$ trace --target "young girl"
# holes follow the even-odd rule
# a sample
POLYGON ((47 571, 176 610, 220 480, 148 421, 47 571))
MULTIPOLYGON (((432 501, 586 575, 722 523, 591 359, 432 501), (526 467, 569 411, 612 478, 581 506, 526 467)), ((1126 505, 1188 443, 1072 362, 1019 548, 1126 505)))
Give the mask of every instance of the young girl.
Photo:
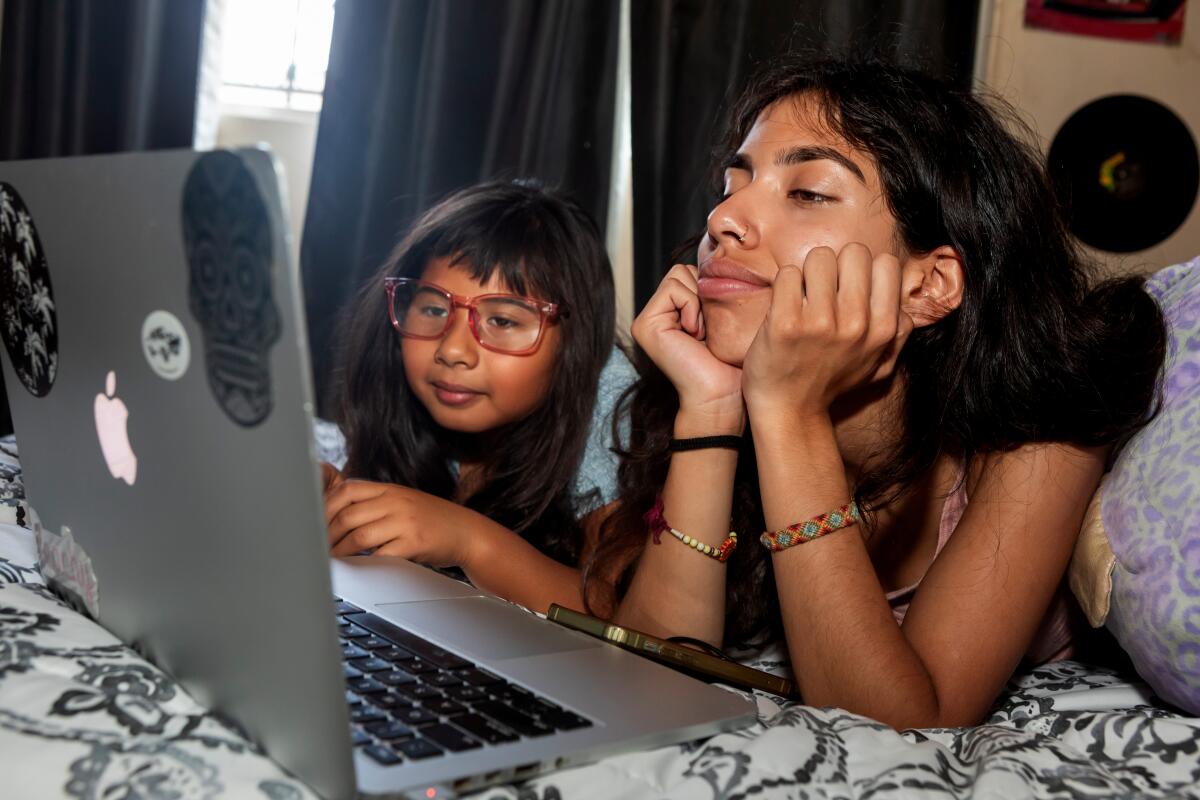
POLYGON ((633 442, 620 474, 621 501, 587 570, 589 602, 635 628, 722 644, 782 632, 805 703, 847 708, 901 728, 976 724, 1025 655, 1034 663, 1060 654, 1069 641, 1057 595, 1083 516, 1112 448, 1149 419, 1164 351, 1164 327, 1158 308, 1133 277, 1092 289, 1033 149, 1018 142, 981 100, 918 74, 874 63, 788 63, 761 74, 735 106, 720 169, 725 194, 709 215, 695 265, 675 265, 634 323, 633 334, 650 367, 632 395, 633 442), (603 578, 620 572, 614 597, 603 578))
POLYGON ((357 301, 345 331, 339 424, 346 435, 348 458, 342 473, 325 466, 327 519, 332 556, 346 556, 367 550, 435 565, 461 567, 474 584, 529 607, 544 611, 551 601, 580 607, 579 559, 585 534, 615 494, 615 460, 607 448, 612 424, 607 419, 617 396, 632 379, 632 369, 614 344, 614 291, 610 268, 596 226, 576 203, 552 192, 526 184, 491 183, 463 190, 445 199, 419 219, 357 301))

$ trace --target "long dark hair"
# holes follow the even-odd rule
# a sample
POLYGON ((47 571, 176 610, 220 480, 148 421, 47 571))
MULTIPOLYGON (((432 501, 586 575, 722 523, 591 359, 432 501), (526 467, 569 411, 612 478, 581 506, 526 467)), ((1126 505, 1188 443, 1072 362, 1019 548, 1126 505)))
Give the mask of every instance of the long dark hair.
POLYGON ((398 338, 388 318, 384 276, 420 277, 430 260, 446 257, 481 283, 497 272, 512 291, 568 305, 569 317, 561 322, 560 346, 546 400, 529 416, 489 435, 505 445, 476 452, 483 460, 484 486, 466 500, 465 505, 517 532, 550 556, 571 564, 579 557, 580 537, 574 513, 574 476, 584 449, 601 370, 614 345, 614 289, 610 266, 596 224, 575 201, 530 181, 485 183, 459 191, 439 202, 416 221, 375 276, 361 290, 342 326, 339 421, 348 441, 347 475, 412 487, 443 498, 453 497, 457 483, 447 462, 470 446, 465 437, 441 428, 412 393, 405 379, 398 338))
MULTIPOLYGON (((1120 444, 1152 416, 1166 342, 1162 314, 1137 277, 1100 281, 1068 231, 1037 152, 1011 108, 996 100, 986 100, 913 71, 867 59, 845 61, 785 59, 758 73, 731 110, 727 133, 714 158, 714 172, 738 149, 762 111, 776 102, 803 95, 816 100, 827 129, 874 159, 903 247, 917 255, 950 243, 960 255, 965 275, 961 306, 936 323, 913 332, 896 367, 905 387, 899 411, 901 439, 857 477, 855 499, 868 513, 898 499, 945 453, 968 463, 979 454, 1006 451, 1030 442, 1061 442, 1082 445, 1120 444)), ((633 570, 628 566, 614 588, 600 579, 616 564, 631 564, 647 539, 641 516, 665 481, 677 396, 663 374, 638 352, 642 377, 625 398, 633 421, 631 442, 619 472, 621 508, 609 521, 586 572, 587 598, 598 607, 607 606, 626 589, 633 570)), ((740 454, 734 490, 733 526, 744 543, 728 563, 726 641, 745 641, 778 624, 777 600, 767 552, 755 542, 764 525, 751 439, 747 436, 740 454)))

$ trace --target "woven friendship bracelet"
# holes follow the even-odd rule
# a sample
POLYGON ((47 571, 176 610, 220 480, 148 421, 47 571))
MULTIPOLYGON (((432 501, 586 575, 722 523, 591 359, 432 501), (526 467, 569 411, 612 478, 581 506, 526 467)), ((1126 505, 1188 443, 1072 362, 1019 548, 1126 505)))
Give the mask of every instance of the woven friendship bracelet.
POLYGON ((857 524, 862 518, 856 502, 851 502, 845 506, 774 532, 764 532, 760 538, 761 543, 772 552, 777 552, 798 544, 809 541, 857 524))
POLYGON ((671 527, 666 521, 663 515, 663 502, 660 494, 656 499, 655 505, 644 514, 643 518, 651 532, 654 544, 661 544, 661 533, 666 531, 686 545, 705 555, 722 563, 726 562, 737 546, 737 533, 732 531, 719 546, 713 546, 702 542, 671 527))

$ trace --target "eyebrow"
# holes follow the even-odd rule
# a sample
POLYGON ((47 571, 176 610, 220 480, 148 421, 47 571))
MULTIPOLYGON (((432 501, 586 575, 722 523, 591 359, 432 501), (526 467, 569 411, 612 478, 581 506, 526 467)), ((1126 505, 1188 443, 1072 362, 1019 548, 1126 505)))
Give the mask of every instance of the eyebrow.
MULTIPOLYGON (((860 167, 851 160, 833 148, 822 146, 798 146, 776 152, 774 159, 775 166, 791 166, 818 160, 829 160, 838 164, 850 172, 862 183, 866 185, 865 177, 860 167)), ((745 153, 737 152, 726 163, 724 169, 736 169, 752 171, 750 159, 745 153)))

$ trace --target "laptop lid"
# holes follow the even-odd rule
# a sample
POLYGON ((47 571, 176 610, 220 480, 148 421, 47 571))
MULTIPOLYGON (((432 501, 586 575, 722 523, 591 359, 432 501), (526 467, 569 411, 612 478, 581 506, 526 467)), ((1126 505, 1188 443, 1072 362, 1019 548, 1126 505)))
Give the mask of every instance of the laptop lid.
POLYGON ((245 151, 166 152, 0 163, 0 333, 4 340, 3 368, 30 502, 43 526, 43 569, 68 587, 102 624, 175 676, 198 701, 240 723, 249 739, 269 743, 273 757, 324 796, 349 796, 355 786, 331 600, 331 588, 311 422, 313 405, 298 275, 289 261, 276 169, 269 152, 245 151))

